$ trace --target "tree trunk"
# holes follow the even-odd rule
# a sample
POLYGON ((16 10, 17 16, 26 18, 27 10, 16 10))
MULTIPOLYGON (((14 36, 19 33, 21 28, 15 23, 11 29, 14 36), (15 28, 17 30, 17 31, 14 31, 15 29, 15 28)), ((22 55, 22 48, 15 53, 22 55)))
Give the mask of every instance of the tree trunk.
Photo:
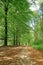
POLYGON ((8 6, 6 6, 6 0, 5 3, 5 7, 4 5, 5 10, 4 8, 5 14, 5 37, 4 42, 4 46, 7 46, 7 16, 8 10, 8 6))
POLYGON ((14 43, 13 41, 15 47, 16 45, 16 35, 14 31, 14 41, 13 39, 14 43))
POLYGON ((16 46, 20 46, 20 42, 19 37, 20 39, 19 33, 20 35, 19 30, 20 29, 16 28, 16 46))
POLYGON ((34 32, 34 44, 38 45, 36 44, 38 44, 38 39, 39 41, 38 37, 38 33, 39 35, 37 28, 38 30, 38 23, 36 24, 37 23, 33 23, 35 24, 34 29, 35 27, 34 32))

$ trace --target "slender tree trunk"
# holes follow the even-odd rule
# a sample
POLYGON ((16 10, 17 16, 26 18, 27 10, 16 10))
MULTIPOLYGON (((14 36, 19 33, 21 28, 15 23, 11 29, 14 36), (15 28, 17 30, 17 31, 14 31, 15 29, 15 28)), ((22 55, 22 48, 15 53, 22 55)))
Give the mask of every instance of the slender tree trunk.
POLYGON ((37 44, 38 42, 38 33, 36 32, 34 32, 34 43, 37 44))
POLYGON ((35 27, 34 34, 34 43, 37 44, 38 42, 38 34, 37 30, 38 26, 37 28, 38 24, 37 22, 37 24, 33 23, 35 24, 34 29, 35 27))
POLYGON ((20 35, 16 34, 16 46, 20 46, 20 43, 19 36, 20 35))
POLYGON ((18 46, 18 35, 16 33, 16 46, 18 46))
POLYGON ((20 46, 20 42, 19 37, 20 39, 19 33, 20 35, 19 30, 20 29, 16 28, 16 46, 20 46))
POLYGON ((5 5, 4 9, 5 13, 5 37, 4 42, 4 46, 7 46, 7 16, 8 10, 8 6, 6 6, 6 2, 5 0, 5 5))
POLYGON ((14 31, 14 41, 13 39, 14 43, 13 41, 15 47, 16 45, 16 35, 14 31))

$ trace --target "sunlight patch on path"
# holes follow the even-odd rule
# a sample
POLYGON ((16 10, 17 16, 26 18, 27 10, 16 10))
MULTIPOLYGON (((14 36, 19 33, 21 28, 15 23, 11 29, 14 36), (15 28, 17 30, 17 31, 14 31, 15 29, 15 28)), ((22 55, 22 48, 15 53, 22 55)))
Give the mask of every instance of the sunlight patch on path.
POLYGON ((12 60, 14 58, 8 57, 3 57, 4 60, 12 60))

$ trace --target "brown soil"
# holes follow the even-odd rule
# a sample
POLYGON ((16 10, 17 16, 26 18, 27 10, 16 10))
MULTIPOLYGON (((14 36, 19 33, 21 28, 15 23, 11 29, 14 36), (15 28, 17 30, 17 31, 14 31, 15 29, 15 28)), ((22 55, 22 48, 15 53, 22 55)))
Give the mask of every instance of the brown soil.
POLYGON ((31 47, 0 47, 0 65, 43 65, 43 50, 38 50, 34 49, 31 47))

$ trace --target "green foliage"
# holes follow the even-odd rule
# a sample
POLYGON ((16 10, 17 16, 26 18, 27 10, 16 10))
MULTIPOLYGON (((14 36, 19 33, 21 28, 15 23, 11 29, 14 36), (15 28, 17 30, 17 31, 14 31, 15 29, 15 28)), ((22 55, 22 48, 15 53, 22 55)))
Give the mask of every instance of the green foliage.
MULTIPOLYGON (((43 17, 43 15, 40 15, 39 16, 38 11, 33 11, 33 13, 30 9, 30 3, 26 0, 0 0, 0 38, 3 38, 5 39, 5 17, 7 17, 7 26, 8 29, 7 33, 8 37, 7 35, 8 39, 7 37, 8 41, 8 45, 14 45, 12 44, 17 45, 15 44, 20 45, 18 44, 22 45, 26 45, 34 47, 37 49, 42 49, 43 43, 43 35, 42 37, 43 30, 43 26, 41 22, 42 22, 43 18, 41 18, 41 16, 43 17), (8 10, 7 13, 7 16, 5 14, 5 5, 8 10), (32 26, 31 27, 31 25, 32 25, 32 26), (42 27, 42 28, 41 29, 41 27, 42 27), (41 46, 40 47, 40 45, 41 45, 41 46)), ((41 5, 40 8, 41 6, 40 10, 43 11, 43 5, 41 2, 41 5)), ((0 39, 0 43, 3 43, 5 41, 0 39)), ((34 4, 36 5, 35 2, 34 4)))
POLYGON ((43 45, 33 45, 32 47, 39 50, 43 50, 43 45))

